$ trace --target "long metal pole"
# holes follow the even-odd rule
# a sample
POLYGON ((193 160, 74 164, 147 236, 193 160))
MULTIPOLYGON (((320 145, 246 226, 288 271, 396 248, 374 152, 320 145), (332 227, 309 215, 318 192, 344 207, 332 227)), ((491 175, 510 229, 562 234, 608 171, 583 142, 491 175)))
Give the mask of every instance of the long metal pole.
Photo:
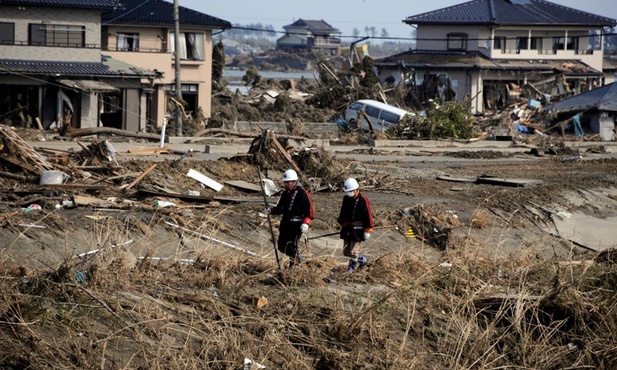
MULTIPOLYGON (((278 267, 279 271, 281 270, 280 261, 274 233, 272 225, 271 220, 270 214, 267 214, 267 219, 270 231, 272 243, 273 243, 276 260, 278 267)), ((261 188, 264 202, 264 206, 267 210, 268 206, 267 199, 265 189, 263 184, 261 170, 259 166, 260 165, 256 165, 258 172, 259 177, 259 181, 261 188)))
MULTIPOLYGON (((180 105, 183 100, 182 94, 180 53, 179 54, 180 44, 179 9, 178 0, 174 0, 173 7, 174 29, 174 57, 175 79, 175 85, 176 97, 180 105)), ((183 136, 182 111, 180 106, 177 105, 175 115, 177 136, 183 136)))

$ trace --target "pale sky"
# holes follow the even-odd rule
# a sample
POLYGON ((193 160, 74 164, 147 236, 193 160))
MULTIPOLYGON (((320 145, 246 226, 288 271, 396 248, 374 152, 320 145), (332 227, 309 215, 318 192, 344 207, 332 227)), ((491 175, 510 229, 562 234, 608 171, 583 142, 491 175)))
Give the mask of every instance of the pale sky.
MULTIPOLYGON (((465 0, 432 0, 428 1, 410 0, 217 0, 178 0, 180 5, 230 22, 234 24, 253 24, 272 25, 276 31, 284 31, 282 27, 291 23, 300 18, 307 20, 318 20, 322 19, 342 32, 342 36, 352 36, 354 27, 363 35, 365 27, 375 27, 377 31, 377 37, 381 35, 382 27, 386 29, 390 37, 410 38, 412 27, 402 22, 406 17, 432 11, 466 2, 465 0)), ((617 4, 612 0, 552 0, 551 2, 606 17, 617 19, 617 4)))

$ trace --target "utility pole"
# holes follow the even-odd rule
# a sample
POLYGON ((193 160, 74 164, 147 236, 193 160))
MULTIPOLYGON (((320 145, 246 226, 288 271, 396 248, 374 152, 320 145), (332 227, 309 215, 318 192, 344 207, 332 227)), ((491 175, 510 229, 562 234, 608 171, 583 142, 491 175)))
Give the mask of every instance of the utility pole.
POLYGON ((173 7, 174 29, 174 56, 175 78, 175 87, 177 103, 175 115, 177 135, 182 136, 183 135, 182 128, 182 110, 179 105, 183 101, 182 97, 181 82, 181 67, 179 49, 180 51, 180 39, 179 32, 180 34, 179 19, 179 9, 178 0, 174 0, 173 7))

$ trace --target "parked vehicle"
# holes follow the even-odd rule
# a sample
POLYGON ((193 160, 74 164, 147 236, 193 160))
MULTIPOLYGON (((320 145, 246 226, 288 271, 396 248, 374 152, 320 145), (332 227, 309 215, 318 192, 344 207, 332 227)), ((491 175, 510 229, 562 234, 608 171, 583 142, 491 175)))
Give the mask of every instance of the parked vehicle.
POLYGON ((370 118, 374 131, 381 131, 398 124, 407 116, 414 116, 415 113, 374 100, 365 99, 356 101, 347 107, 344 115, 344 119, 348 126, 354 128, 360 126, 365 130, 369 130, 369 126, 365 116, 370 118), (359 113, 360 110, 364 110, 366 116, 359 113))

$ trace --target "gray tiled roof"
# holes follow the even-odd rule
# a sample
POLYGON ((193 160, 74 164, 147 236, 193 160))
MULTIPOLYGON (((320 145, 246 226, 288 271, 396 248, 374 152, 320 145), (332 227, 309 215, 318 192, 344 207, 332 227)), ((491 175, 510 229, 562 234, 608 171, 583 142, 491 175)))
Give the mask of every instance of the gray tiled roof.
MULTIPOLYGON (((140 71, 128 69, 124 70, 113 70, 107 65, 101 62, 65 62, 18 60, 4 59, 0 59, 0 75, 5 74, 18 74, 48 76, 52 75, 55 76, 59 75, 65 77, 115 77, 120 76, 128 78, 141 78, 144 73, 140 73, 140 71)), ((149 75, 153 73, 145 73, 149 75)))
MULTIPOLYGON (((169 2, 161 0, 119 0, 120 5, 114 11, 102 14, 102 24, 124 24, 165 26, 171 27, 174 25, 173 8, 173 4, 169 2)), ((220 29, 228 29, 232 27, 230 22, 184 7, 179 6, 179 23, 183 26, 193 26, 220 29)))
POLYGON ((116 0, 0 0, 0 5, 36 6, 59 7, 82 8, 94 8, 106 10, 107 9, 112 9, 116 0))
POLYGON ((463 25, 552 25, 603 26, 615 26, 617 22, 613 19, 589 13, 543 0, 473 0, 449 7, 417 15, 407 17, 403 22, 408 24, 463 25))
POLYGON ((611 83, 584 93, 579 94, 571 97, 566 98, 550 106, 546 107, 546 109, 554 110, 562 113, 574 111, 588 110, 594 108, 601 111, 617 111, 617 83, 611 83))
POLYGON ((329 24, 323 20, 307 20, 299 19, 291 24, 283 27, 285 30, 289 27, 303 27, 309 30, 313 33, 322 33, 327 34, 336 33, 340 33, 339 29, 334 28, 329 24))

